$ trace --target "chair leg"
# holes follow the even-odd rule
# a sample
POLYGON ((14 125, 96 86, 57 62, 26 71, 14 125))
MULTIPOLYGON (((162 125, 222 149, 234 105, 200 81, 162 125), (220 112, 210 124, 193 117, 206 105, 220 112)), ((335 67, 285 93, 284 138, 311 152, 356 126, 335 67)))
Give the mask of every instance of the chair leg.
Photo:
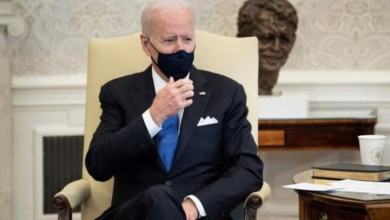
POLYGON ((65 196, 61 195, 58 195, 54 197, 52 203, 53 201, 53 205, 58 211, 58 220, 72 220, 72 209, 68 200, 65 196))
POLYGON ((255 195, 251 195, 248 199, 246 204, 244 208, 245 214, 245 220, 256 220, 257 215, 257 211, 261 206, 263 201, 262 200, 260 196, 255 195))

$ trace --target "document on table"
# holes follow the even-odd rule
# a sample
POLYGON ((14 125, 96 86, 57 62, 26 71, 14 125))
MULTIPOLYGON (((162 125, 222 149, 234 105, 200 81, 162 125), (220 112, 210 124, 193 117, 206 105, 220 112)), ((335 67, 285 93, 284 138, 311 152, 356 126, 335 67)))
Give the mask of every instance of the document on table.
POLYGON ((282 186, 285 188, 287 188, 299 190, 313 191, 317 191, 320 192, 333 190, 340 189, 340 187, 328 185, 324 185, 308 183, 297 183, 299 184, 294 184, 282 186))
POLYGON ((381 194, 385 194, 390 195, 390 182, 370 182, 366 181, 346 180, 343 180, 339 181, 333 181, 332 186, 338 187, 337 191, 344 192, 356 192, 360 193, 381 194))
POLYGON ((323 185, 308 183, 302 183, 283 186, 285 188, 310 191, 332 191, 330 190, 341 192, 349 192, 362 193, 379 194, 383 194, 390 195, 390 182, 371 182, 367 181, 345 180, 341 180, 339 181, 334 181, 329 185, 323 185))

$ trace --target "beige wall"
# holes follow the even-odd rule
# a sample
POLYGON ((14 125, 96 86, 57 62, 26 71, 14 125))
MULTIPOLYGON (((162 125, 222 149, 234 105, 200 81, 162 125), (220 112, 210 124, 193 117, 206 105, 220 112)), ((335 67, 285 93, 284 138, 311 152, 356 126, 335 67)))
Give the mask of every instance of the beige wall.
MULTIPOLYGON (((28 25, 28 31, 22 36, 11 39, 14 58, 12 62, 12 71, 14 75, 31 75, 84 74, 86 70, 86 47, 87 39, 91 37, 112 37, 136 32, 140 30, 139 19, 140 11, 148 1, 144 0, 117 0, 113 1, 93 0, 46 1, 42 0, 15 0, 16 8, 25 18, 28 25)), ((285 69, 290 70, 390 70, 390 64, 390 1, 383 0, 291 0, 298 10, 299 18, 298 39, 285 69)), ((244 0, 191 0, 197 13, 198 28, 204 30, 235 37, 237 13, 244 0)))
MULTIPOLYGON (((15 27, 13 35, 6 35, 7 31, 1 30, 0 55, 4 57, 4 43, 8 52, 5 60, 10 68, 0 65, 1 84, 12 77, 12 94, 5 97, 11 99, 13 104, 5 101, 7 109, 13 108, 13 148, 0 148, 0 157, 9 159, 0 162, 0 171, 7 169, 13 152, 14 174, 14 181, 1 179, 0 188, 12 186, 7 192, 14 191, 14 201, 0 197, 0 203, 15 204, 14 219, 56 219, 56 216, 44 216, 39 208, 42 203, 40 196, 42 189, 40 170, 40 155, 42 146, 39 141, 43 135, 79 134, 83 132, 87 40, 91 37, 110 37, 130 34, 140 30, 139 20, 140 10, 149 1, 145 0, 74 0, 58 1, 36 0, 13 0, 15 12, 25 18, 27 29, 20 35, 16 35, 23 25, 15 27)), ((290 0, 297 8, 300 21, 297 36, 297 41, 289 60, 282 72, 276 89, 285 93, 301 91, 307 92, 310 113, 337 112, 348 116, 378 110, 378 122, 375 133, 390 135, 390 52, 390 0, 290 0)), ((297 219, 297 195, 291 190, 281 189, 282 185, 289 184, 294 173, 310 168, 314 164, 359 161, 358 152, 344 151, 279 151, 260 153, 266 164, 265 175, 273 190, 273 198, 261 209, 262 219, 281 219, 288 220, 297 219)), ((198 29, 235 37, 237 11, 245 0, 191 0, 197 13, 198 29)), ((0 127, 4 131, 3 136, 9 136, 9 125, 5 124, 0 127)), ((9 83, 3 83, 1 88, 11 90, 9 83)), ((7 212, 10 216, 12 207, 8 206, 7 212)), ((9 123, 12 116, 6 116, 9 123)), ((11 142, 10 138, 2 140, 11 142)))

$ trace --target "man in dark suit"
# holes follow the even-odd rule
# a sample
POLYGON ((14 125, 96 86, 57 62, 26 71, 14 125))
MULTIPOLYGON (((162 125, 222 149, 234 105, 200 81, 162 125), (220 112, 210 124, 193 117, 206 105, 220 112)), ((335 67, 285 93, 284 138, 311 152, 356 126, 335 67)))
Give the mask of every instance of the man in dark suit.
POLYGON ((150 4, 143 12, 141 19, 142 26, 141 43, 146 54, 151 57, 152 65, 142 72, 115 79, 102 86, 100 96, 102 110, 101 121, 93 137, 86 159, 87 170, 96 180, 105 181, 114 176, 114 186, 112 206, 97 219, 166 220, 191 220, 200 218, 209 219, 231 219, 228 213, 252 192, 260 189, 263 183, 262 176, 263 165, 256 152, 257 147, 250 132, 251 127, 247 119, 246 95, 242 86, 236 82, 224 76, 195 68, 192 64, 194 57, 195 44, 193 12, 186 3, 179 1, 161 1, 150 4))

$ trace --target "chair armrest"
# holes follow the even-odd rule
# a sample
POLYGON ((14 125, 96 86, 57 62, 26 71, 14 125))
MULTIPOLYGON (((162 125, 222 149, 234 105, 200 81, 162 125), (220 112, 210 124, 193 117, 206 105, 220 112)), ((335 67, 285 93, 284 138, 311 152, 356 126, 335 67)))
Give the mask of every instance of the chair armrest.
POLYGON ((251 193, 246 199, 244 203, 245 217, 245 219, 251 220, 255 220, 256 218, 258 208, 260 208, 264 202, 265 201, 269 198, 271 194, 271 190, 269 184, 265 182, 264 182, 262 187, 259 191, 251 193))
POLYGON ((53 205, 58 211, 58 220, 72 220, 72 210, 76 207, 81 204, 82 201, 90 196, 90 184, 87 180, 81 179, 80 180, 74 181, 68 184, 59 192, 54 196, 53 201, 53 205))

